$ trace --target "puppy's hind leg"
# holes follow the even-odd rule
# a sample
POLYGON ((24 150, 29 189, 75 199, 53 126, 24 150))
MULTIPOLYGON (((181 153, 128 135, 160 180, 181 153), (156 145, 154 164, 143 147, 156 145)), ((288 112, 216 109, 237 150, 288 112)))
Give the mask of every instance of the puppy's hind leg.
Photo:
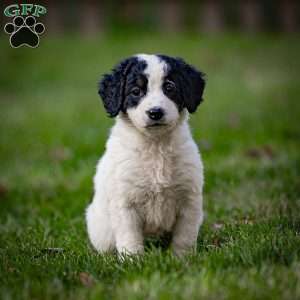
POLYGON ((86 211, 86 218, 88 235, 91 242, 95 249, 99 252, 106 252, 111 251, 115 249, 115 241, 108 214, 107 209, 98 205, 92 202, 88 207, 86 211))

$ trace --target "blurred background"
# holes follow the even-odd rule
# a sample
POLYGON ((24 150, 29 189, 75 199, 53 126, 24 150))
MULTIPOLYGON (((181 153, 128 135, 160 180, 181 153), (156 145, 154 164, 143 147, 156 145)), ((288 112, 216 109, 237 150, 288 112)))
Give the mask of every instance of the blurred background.
MULTIPOLYGON (((134 1, 130 0, 116 1, 97 1, 93 0, 83 1, 68 1, 41 1, 35 4, 44 5, 48 11, 42 22, 47 23, 48 33, 63 34, 72 32, 87 35, 98 35, 102 33, 109 33, 122 30, 130 30, 136 32, 185 32, 214 33, 228 31, 241 31, 246 33, 255 32, 282 32, 286 33, 299 32, 300 19, 299 1, 291 0, 263 0, 227 1, 223 0, 183 1, 170 0, 160 1, 134 1)), ((6 0, 2 2, 3 8, 15 2, 6 0)), ((6 17, 2 13, 2 19, 6 17)))
MULTIPOLYGON (((251 261, 254 267, 270 260, 295 258, 299 263, 299 234, 300 182, 300 33, 300 1, 279 0, 275 1, 126 1, 43 1, 36 3, 47 7, 47 14, 38 18, 46 27, 37 48, 33 49, 24 46, 14 50, 9 44, 9 36, 1 30, 0 39, 0 247, 5 263, 0 266, 7 276, 0 276, 7 295, 9 286, 16 292, 26 286, 22 296, 30 298, 34 282, 29 278, 38 278, 40 284, 34 288, 36 299, 45 294, 55 295, 57 281, 61 283, 59 293, 78 285, 76 274, 83 266, 101 281, 106 279, 86 260, 91 259, 95 266, 99 263, 95 258, 89 258, 84 221, 84 210, 92 194, 92 179, 97 161, 105 149, 105 143, 114 120, 107 117, 97 93, 97 83, 103 74, 110 71, 113 66, 125 57, 138 53, 160 53, 181 57, 207 74, 207 84, 203 102, 190 121, 193 134, 203 156, 206 178, 204 202, 206 219, 199 242, 201 256, 212 262, 234 257, 221 248, 233 236, 237 240, 231 244, 245 261, 236 260, 233 264, 238 269, 251 261), (81 257, 70 261, 68 270, 56 260, 54 269, 51 261, 38 258, 39 268, 27 257, 34 257, 48 247, 60 247, 81 257), (268 238, 283 241, 276 249, 269 242, 268 238), (211 256, 215 248, 219 250, 220 260, 211 256), (25 270, 16 275, 9 267, 25 270), (281 232, 278 228, 288 228, 289 234, 281 232)), ((295 298, 288 282, 270 273, 275 296, 283 290, 287 298, 295 298)), ((227 285, 229 296, 233 286, 247 285, 252 275, 244 271, 227 285)), ((212 271, 212 275, 216 283, 215 289, 204 289, 209 295, 226 284, 227 275, 220 285, 218 276, 212 271)), ((12 19, 0 14, 2 27, 12 19)), ((269 290, 265 287, 258 290, 253 283, 253 294, 269 290)), ((1 1, 2 9, 15 2, 1 1)), ((259 273, 258 278, 264 279, 267 275, 259 273)), ((289 273, 293 280, 297 277, 289 273)))

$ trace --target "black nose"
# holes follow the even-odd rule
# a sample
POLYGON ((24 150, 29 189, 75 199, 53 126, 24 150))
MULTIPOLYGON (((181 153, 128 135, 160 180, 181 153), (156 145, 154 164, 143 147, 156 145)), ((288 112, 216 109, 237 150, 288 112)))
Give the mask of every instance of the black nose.
POLYGON ((158 107, 154 107, 149 110, 147 111, 146 112, 150 119, 157 121, 161 119, 164 115, 164 112, 162 108, 158 107))

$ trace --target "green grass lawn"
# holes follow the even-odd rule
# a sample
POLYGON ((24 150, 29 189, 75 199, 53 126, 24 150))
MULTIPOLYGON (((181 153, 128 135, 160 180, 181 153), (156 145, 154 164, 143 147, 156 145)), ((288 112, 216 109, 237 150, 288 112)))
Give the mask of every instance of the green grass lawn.
POLYGON ((45 34, 38 49, 10 49, 7 37, 2 35, 0 58, 0 258, 0 299, 157 299, 300 299, 300 76, 300 41, 298 37, 253 36, 229 35, 211 38, 202 36, 125 36, 104 37, 96 41, 74 37, 53 39, 45 34), (205 166, 205 179, 204 205, 206 217, 199 236, 197 254, 178 261, 168 252, 155 247, 150 243, 148 252, 142 257, 121 262, 113 255, 97 255, 88 244, 83 213, 92 195, 92 177, 95 171, 95 165, 103 150, 113 120, 107 118, 97 95, 96 84, 102 73, 106 72, 123 57, 140 52, 152 52, 181 56, 207 73, 207 88, 205 92, 205 101, 190 121, 194 137, 201 150, 205 166))

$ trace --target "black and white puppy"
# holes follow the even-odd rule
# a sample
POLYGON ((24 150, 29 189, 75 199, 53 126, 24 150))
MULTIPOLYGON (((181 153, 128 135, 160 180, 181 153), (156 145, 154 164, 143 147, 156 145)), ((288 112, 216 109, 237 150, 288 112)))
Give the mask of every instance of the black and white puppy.
POLYGON ((144 236, 159 236, 165 233, 172 233, 171 247, 176 255, 181 255, 195 248, 198 232, 203 219, 202 200, 203 174, 203 165, 196 145, 192 138, 188 124, 188 113, 194 113, 201 102, 205 83, 202 73, 180 59, 162 55, 153 55, 141 54, 126 59, 113 69, 112 73, 104 76, 100 84, 99 92, 106 110, 111 117, 117 117, 106 145, 106 150, 99 162, 94 180, 94 197, 86 212, 87 229, 92 244, 98 251, 103 252, 116 249, 120 253, 134 254, 143 252, 144 236))

